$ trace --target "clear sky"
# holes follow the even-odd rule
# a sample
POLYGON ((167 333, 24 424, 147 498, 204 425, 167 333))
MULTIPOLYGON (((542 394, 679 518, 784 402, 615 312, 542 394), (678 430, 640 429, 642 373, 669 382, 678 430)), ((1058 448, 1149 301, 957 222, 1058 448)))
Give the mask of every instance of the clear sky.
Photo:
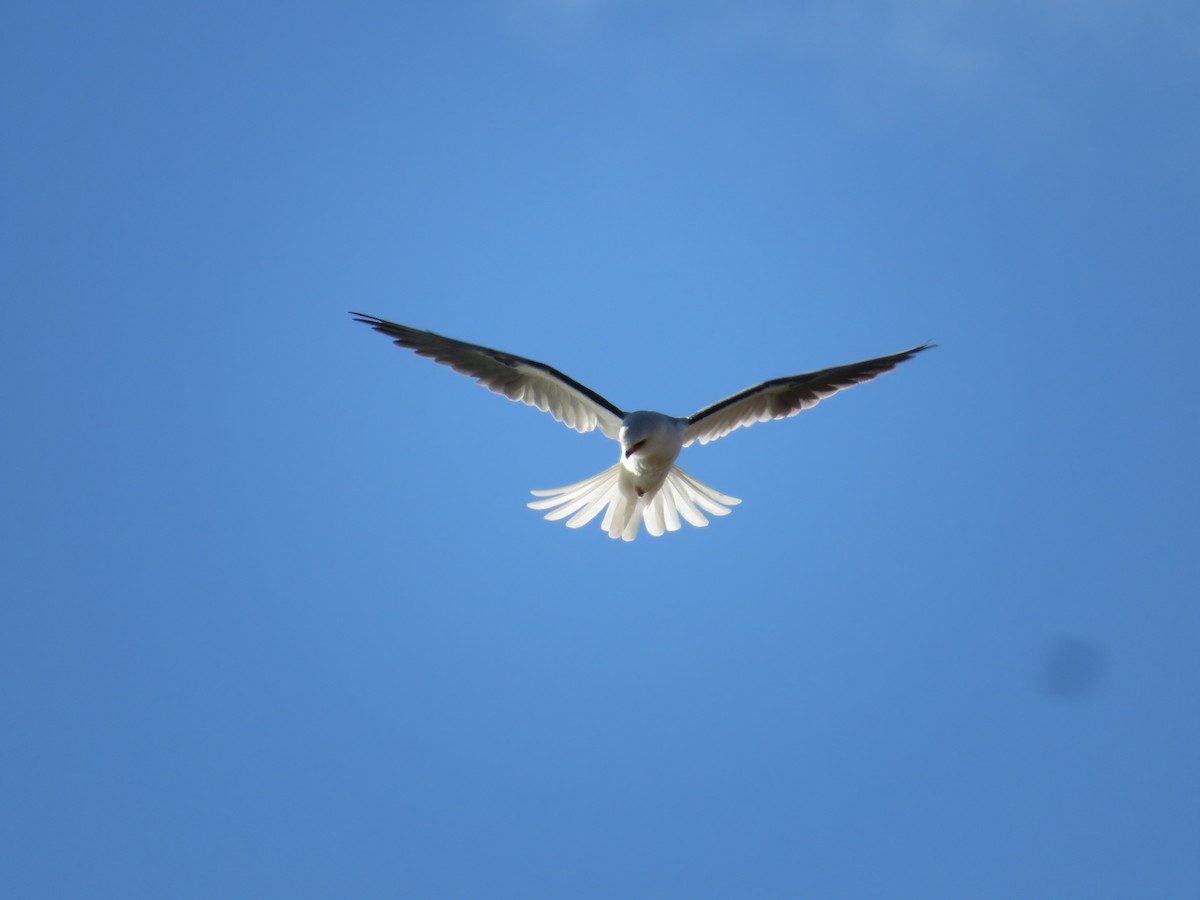
POLYGON ((787 898, 1194 898, 1200 895, 1200 495, 1193 349, 1200 326, 1200 8, 1193 2, 940 2, 517 0, 471 3, 6 3, 0 9, 0 245, 3 553, 0 575, 0 880, 8 897, 787 898), (682 415, 764 379, 938 342, 939 348, 801 415, 683 451, 683 466, 744 504, 708 527, 622 544, 592 526, 573 532, 525 508, 529 491, 581 480, 616 461, 616 445, 496 396, 351 322, 352 309, 546 361, 621 405, 682 415))

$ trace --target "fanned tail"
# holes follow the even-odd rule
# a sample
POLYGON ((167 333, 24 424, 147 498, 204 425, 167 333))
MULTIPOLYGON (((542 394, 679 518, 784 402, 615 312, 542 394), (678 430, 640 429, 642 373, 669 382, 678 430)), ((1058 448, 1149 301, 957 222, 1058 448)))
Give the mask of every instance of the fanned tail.
POLYGON ((593 476, 566 487, 531 491, 541 499, 528 503, 529 508, 548 511, 544 517, 549 520, 567 519, 566 525, 572 529, 583 526, 605 511, 601 526, 610 537, 633 541, 643 520, 652 537, 681 529, 681 520, 699 528, 709 524, 704 512, 717 516, 727 515, 740 500, 722 493, 702 483, 678 466, 673 466, 658 491, 638 496, 631 474, 619 463, 593 476))
POLYGON ((557 520, 570 515, 567 526, 571 528, 578 528, 595 518, 613 499, 618 492, 621 466, 617 464, 587 479, 561 488, 531 491, 532 495, 544 498, 527 504, 531 509, 551 509, 544 517, 549 520, 557 520))

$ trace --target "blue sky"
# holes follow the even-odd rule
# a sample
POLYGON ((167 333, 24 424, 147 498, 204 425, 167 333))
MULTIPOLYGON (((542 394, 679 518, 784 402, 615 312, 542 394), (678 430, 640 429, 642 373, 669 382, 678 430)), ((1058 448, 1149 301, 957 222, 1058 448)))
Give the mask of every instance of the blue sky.
POLYGON ((1200 583, 1194 345, 1200 293, 1200 14, 1187 2, 841 3, 499 0, 470 4, 6 3, 0 13, 0 285, 5 302, 0 707, 4 720, 0 881, 20 897, 821 898, 1195 897, 1200 890, 1200 583), (547 361, 625 407, 685 414, 757 381, 938 341, 938 349, 794 419, 754 427, 680 458, 697 478, 745 502, 712 526, 626 544, 540 520, 526 491, 575 482, 615 462, 615 445, 490 394, 350 321, 351 308, 547 361))

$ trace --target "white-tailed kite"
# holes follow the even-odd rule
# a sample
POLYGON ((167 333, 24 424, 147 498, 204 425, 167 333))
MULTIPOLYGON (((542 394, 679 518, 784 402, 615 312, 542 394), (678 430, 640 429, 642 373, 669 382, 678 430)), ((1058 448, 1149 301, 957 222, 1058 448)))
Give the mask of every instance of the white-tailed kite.
POLYGON ((548 412, 556 419, 583 434, 598 427, 605 436, 621 443, 619 463, 589 478, 562 488, 530 492, 540 498, 527 506, 547 511, 546 520, 567 519, 567 527, 579 528, 607 509, 600 525, 612 539, 635 540, 642 520, 651 536, 680 529, 682 519, 697 527, 709 524, 702 511, 721 517, 740 501, 701 483, 674 463, 681 449, 697 440, 703 445, 753 423, 792 416, 843 389, 868 381, 935 345, 927 343, 892 355, 763 382, 715 403, 684 419, 652 411, 625 412, 598 394, 548 365, 501 351, 444 337, 360 313, 352 313, 355 319, 392 338, 395 343, 471 377, 492 391, 548 412))

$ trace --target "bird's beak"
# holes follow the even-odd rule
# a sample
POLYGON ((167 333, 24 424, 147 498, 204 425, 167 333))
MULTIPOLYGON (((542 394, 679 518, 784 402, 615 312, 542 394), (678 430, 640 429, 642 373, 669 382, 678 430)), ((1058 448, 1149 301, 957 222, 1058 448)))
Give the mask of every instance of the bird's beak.
POLYGON ((646 440, 644 439, 625 450, 624 458, 628 458, 641 449, 646 442, 646 440))

